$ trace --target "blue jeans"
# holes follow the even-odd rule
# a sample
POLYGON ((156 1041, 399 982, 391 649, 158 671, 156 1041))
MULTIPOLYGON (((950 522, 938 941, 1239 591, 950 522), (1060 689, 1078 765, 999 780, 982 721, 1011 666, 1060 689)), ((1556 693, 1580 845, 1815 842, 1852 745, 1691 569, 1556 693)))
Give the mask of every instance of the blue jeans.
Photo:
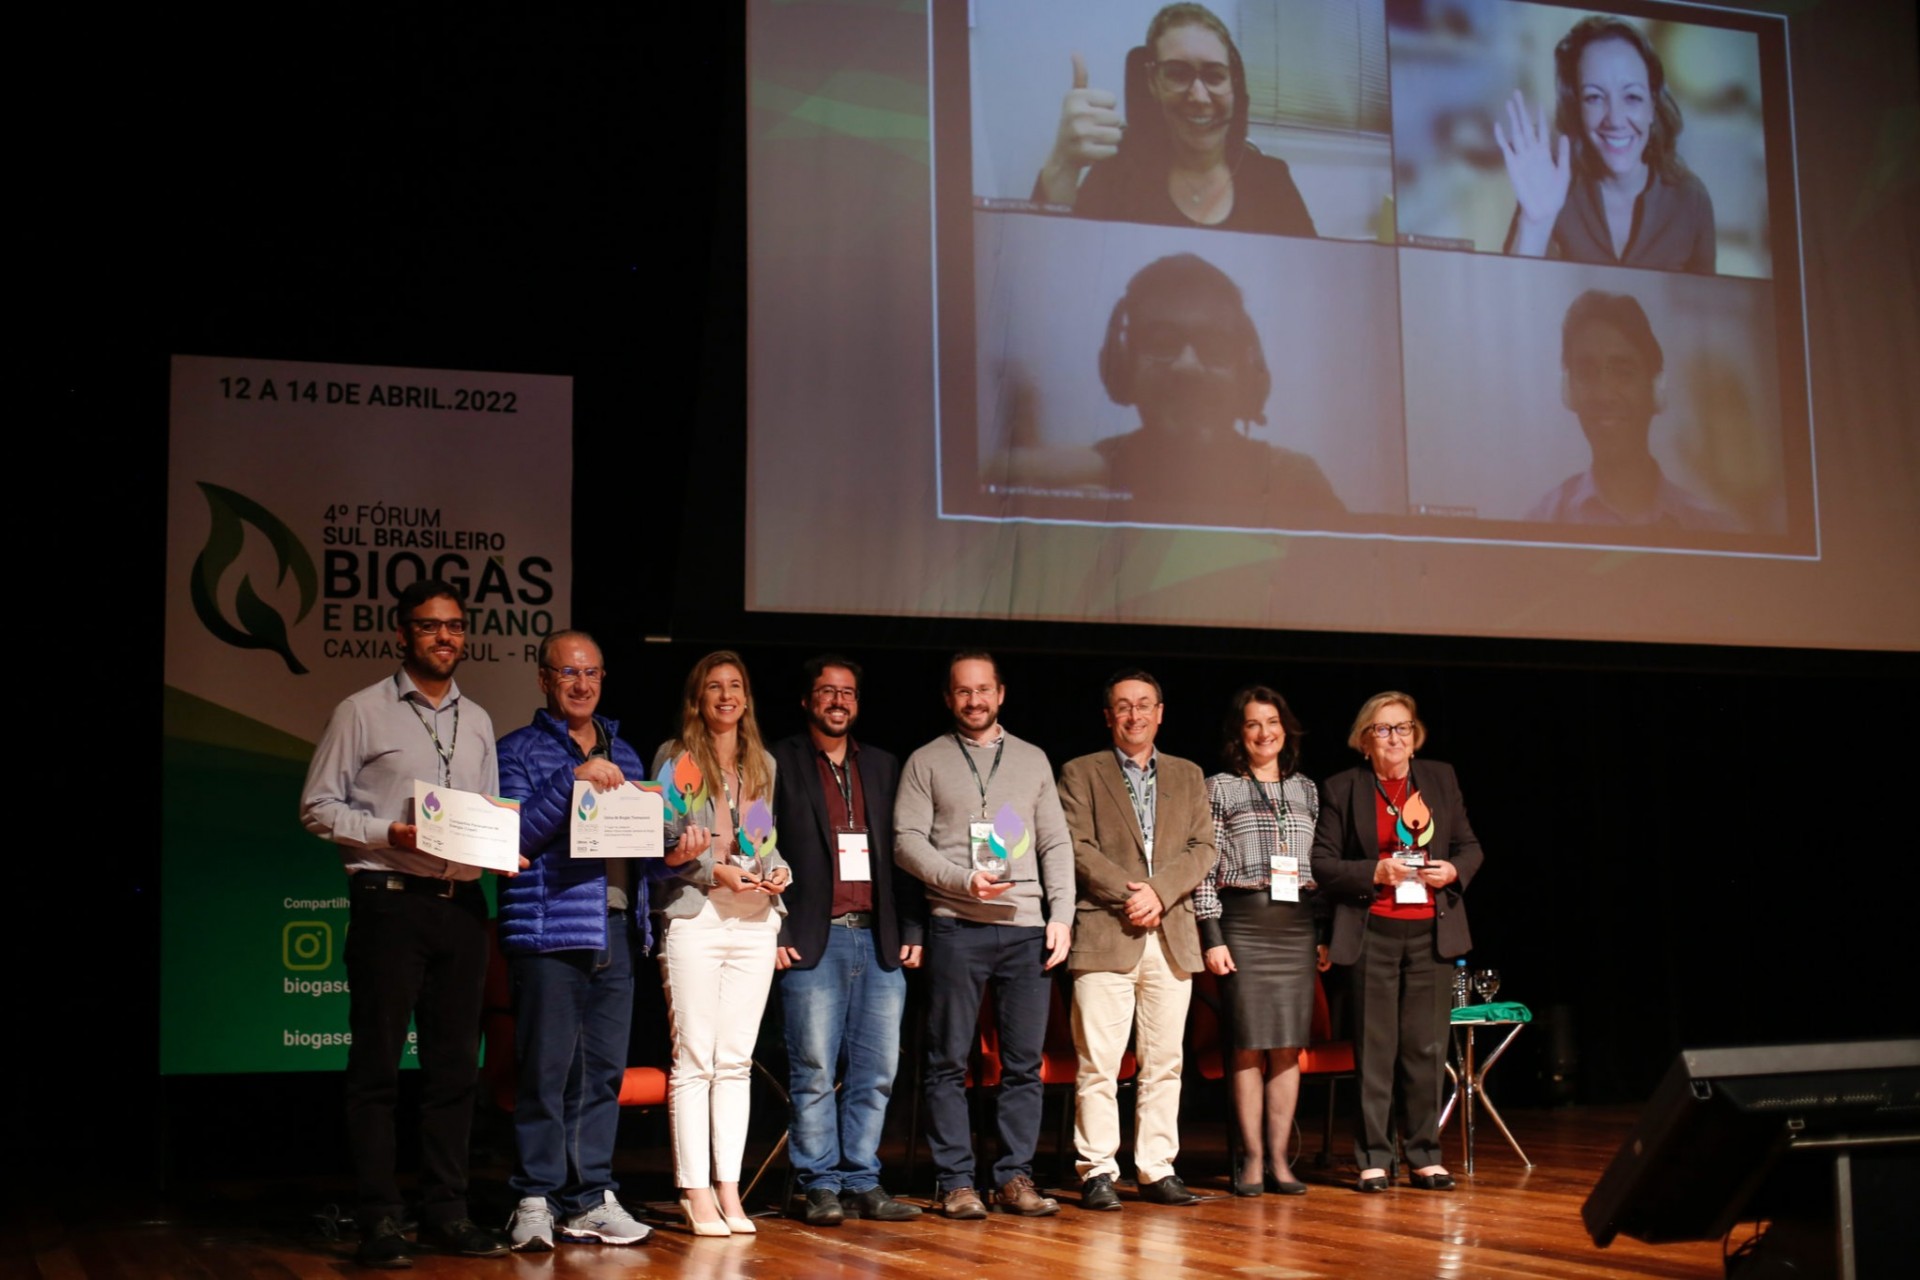
POLYGON ((997 1114, 1000 1152, 993 1170, 993 1185, 1000 1186, 1018 1174, 1031 1175, 1042 1112, 1043 1091, 1039 1072, 1053 982, 1044 969, 1046 954, 1043 928, 976 923, 936 916, 929 921, 924 964, 929 974, 928 1055, 925 1094, 929 1147, 940 1193, 975 1185, 975 1164, 965 1080, 985 988, 992 989, 1002 1068, 997 1114))
POLYGON ((874 930, 830 926, 825 953, 812 969, 786 969, 781 976, 791 1095, 790 1157, 799 1188, 862 1192, 879 1186, 881 1168, 878 1151, 897 1067, 906 992, 905 972, 880 967, 874 930), (834 1081, 844 1059, 844 1079, 836 1108, 834 1081))
POLYGON ((510 957, 518 1080, 514 1121, 518 1160, 509 1184, 519 1198, 545 1197, 557 1213, 566 1217, 602 1203, 606 1191, 619 1189, 611 1172, 633 1004, 633 982, 627 914, 621 911, 608 916, 608 948, 598 951, 579 949, 510 957))

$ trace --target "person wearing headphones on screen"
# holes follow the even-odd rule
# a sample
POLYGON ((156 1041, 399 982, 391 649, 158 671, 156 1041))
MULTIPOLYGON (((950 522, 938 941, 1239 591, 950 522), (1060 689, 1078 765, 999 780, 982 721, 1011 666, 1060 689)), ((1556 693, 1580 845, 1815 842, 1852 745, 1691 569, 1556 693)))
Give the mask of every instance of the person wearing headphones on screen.
POLYGON ((1613 16, 1593 15, 1580 20, 1555 47, 1556 99, 1551 132, 1544 107, 1531 116, 1518 90, 1506 104, 1507 127, 1493 126, 1518 203, 1504 248, 1508 254, 1713 274, 1717 257, 1713 204, 1703 183, 1682 163, 1676 148, 1683 115, 1667 84, 1661 59, 1641 29, 1613 16))
POLYGON ((1144 44, 1128 52, 1125 70, 1125 118, 1118 113, 1113 92, 1091 87, 1083 55, 1072 54, 1073 84, 1064 98, 1054 146, 1037 178, 1033 198, 1038 202, 1070 207, 1081 217, 1312 237, 1317 231, 1285 161, 1262 153, 1247 141, 1250 99, 1244 63, 1225 23, 1201 4, 1177 3, 1164 6, 1151 21, 1144 44))
POLYGON ((1664 365, 1663 351, 1639 302, 1633 296, 1589 290, 1577 297, 1565 313, 1562 329, 1562 401, 1576 415, 1591 450, 1591 469, 1568 478, 1533 505, 1525 520, 1600 525, 1664 526, 1688 530, 1733 531, 1736 523, 1666 478, 1648 446, 1652 417, 1664 407, 1660 383, 1664 365))
POLYGON ((1208 523, 1284 528, 1305 517, 1345 514, 1346 509, 1318 464, 1308 455, 1251 438, 1245 427, 1264 422, 1271 381, 1258 336, 1238 288, 1221 270, 1194 254, 1158 258, 1135 274, 1112 311, 1099 359, 1100 376, 1110 400, 1138 408, 1139 429, 1095 442, 1091 450, 1102 465, 1105 485, 1132 495, 1128 518, 1155 520, 1203 519, 1208 523))

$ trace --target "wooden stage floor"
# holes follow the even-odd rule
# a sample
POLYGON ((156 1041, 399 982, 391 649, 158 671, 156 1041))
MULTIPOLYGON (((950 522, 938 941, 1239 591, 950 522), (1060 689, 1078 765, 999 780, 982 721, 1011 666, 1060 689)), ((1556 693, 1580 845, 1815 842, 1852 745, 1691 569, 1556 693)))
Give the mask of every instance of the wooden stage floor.
MULTIPOLYGON (((1218 1134, 1211 1150, 1186 1151, 1182 1169, 1196 1190, 1216 1194, 1202 1205, 1178 1209, 1139 1203, 1123 1185, 1124 1211, 1097 1215, 1077 1209, 1077 1191, 1063 1191, 1060 1215, 1035 1221, 995 1215, 985 1222, 951 1223, 931 1215, 901 1226, 858 1222, 826 1230, 766 1217, 757 1236, 699 1240, 663 1217, 650 1243, 626 1248, 560 1245, 556 1253, 477 1261, 420 1255, 412 1275, 485 1278, 668 1277, 701 1280, 861 1277, 1017 1280, 1172 1280, 1183 1275, 1248 1277, 1252 1280, 1423 1277, 1718 1277, 1723 1273, 1719 1242, 1650 1247, 1623 1238, 1604 1250, 1592 1246, 1580 1221, 1580 1205, 1636 1118, 1636 1108, 1509 1111, 1508 1120, 1537 1166, 1527 1171, 1495 1131, 1481 1130, 1476 1174, 1452 1194, 1420 1192, 1401 1185, 1383 1196, 1351 1191, 1352 1168, 1341 1155, 1328 1171, 1300 1162, 1312 1189, 1306 1197, 1241 1200, 1227 1194, 1218 1134)), ((8 1228, 0 1245, 0 1277, 337 1277, 356 1274, 349 1243, 327 1241, 314 1226, 314 1211, 345 1189, 339 1180, 295 1179, 177 1190, 164 1205, 101 1194, 38 1212, 8 1228)), ((633 1200, 670 1195, 660 1161, 622 1146, 620 1172, 633 1200)), ((487 1167, 476 1178, 476 1199, 492 1208, 506 1197, 503 1168, 487 1167)), ((1457 1132, 1446 1143, 1451 1167, 1459 1174, 1457 1132)), ((1050 1137, 1042 1137, 1041 1173, 1050 1169, 1050 1137)))

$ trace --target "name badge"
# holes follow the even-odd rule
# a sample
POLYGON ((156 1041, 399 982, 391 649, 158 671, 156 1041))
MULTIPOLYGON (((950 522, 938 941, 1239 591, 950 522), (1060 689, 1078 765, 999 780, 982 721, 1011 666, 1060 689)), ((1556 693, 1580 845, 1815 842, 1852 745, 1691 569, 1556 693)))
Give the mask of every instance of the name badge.
POLYGON ((867 882, 871 879, 868 833, 864 831, 837 833, 839 879, 844 883, 867 882))
POLYGON ((1278 854, 1270 856, 1270 900, 1278 902, 1300 902, 1300 880, 1299 861, 1296 856, 1278 854))

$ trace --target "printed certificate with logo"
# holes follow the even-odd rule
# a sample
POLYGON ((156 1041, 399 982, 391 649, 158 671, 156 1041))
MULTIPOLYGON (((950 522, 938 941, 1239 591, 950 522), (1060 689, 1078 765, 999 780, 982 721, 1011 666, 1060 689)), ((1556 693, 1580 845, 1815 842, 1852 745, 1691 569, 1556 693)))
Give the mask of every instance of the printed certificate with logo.
POLYGON ((574 785, 570 831, 570 855, 575 858, 664 858, 664 799, 659 784, 643 784, 630 780, 611 790, 597 792, 590 783, 577 779, 574 785))
POLYGON ((451 861, 509 873, 518 873, 520 852, 519 803, 415 780, 415 841, 420 852, 451 861))

